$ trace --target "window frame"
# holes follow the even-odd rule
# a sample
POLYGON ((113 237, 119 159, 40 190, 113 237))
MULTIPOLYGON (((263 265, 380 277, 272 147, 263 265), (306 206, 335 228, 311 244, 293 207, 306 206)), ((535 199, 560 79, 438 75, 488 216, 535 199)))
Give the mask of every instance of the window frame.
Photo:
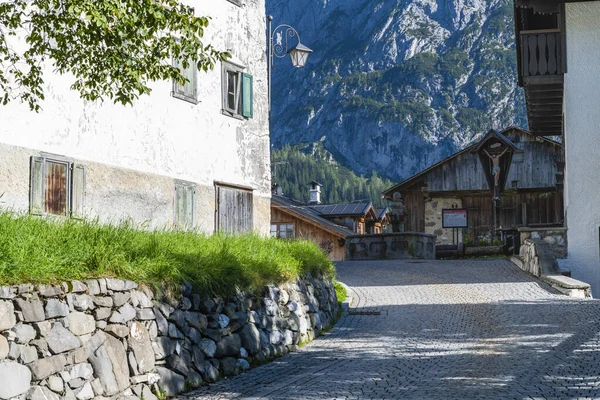
POLYGON ((31 215, 50 216, 60 218, 65 218, 82 219, 84 216, 86 192, 87 169, 85 165, 77 163, 72 158, 52 154, 42 153, 38 156, 31 156, 30 161, 29 202, 29 212, 31 215), (55 214, 46 210, 47 178, 48 163, 61 164, 65 166, 65 214, 55 214), (35 163, 42 163, 41 174, 39 183, 41 188, 40 210, 34 209, 34 202, 36 202, 35 183, 36 183, 35 168, 35 163), (75 181, 74 179, 75 170, 79 170, 78 174, 81 173, 81 186, 77 194, 74 189, 75 181), (79 206, 79 210, 74 209, 75 204, 79 206), (80 200, 74 197, 80 195, 80 200))
MULTIPOLYGON (((272 237, 280 239, 295 239, 296 237, 296 230, 295 223, 293 222, 271 222, 271 228, 270 232, 271 236, 272 237), (291 236, 282 237, 280 234, 281 234, 281 228, 282 226, 291 227, 291 236), (273 234, 273 226, 275 226, 276 227, 275 236, 271 235, 273 234)), ((290 232, 286 228, 285 232, 290 232)))
POLYGON ((221 75, 222 81, 221 85, 222 89, 222 114, 241 120, 248 118, 243 116, 243 95, 242 91, 244 67, 229 61, 223 61, 221 75), (236 109, 229 108, 228 104, 229 86, 228 88, 229 81, 228 79, 230 71, 236 75, 236 88, 235 93, 236 109))
MULTIPOLYGON (((187 68, 192 68, 192 82, 187 82, 193 86, 193 91, 192 95, 185 93, 185 89, 186 85, 181 85, 172 78, 172 87, 171 96, 178 99, 191 103, 195 105, 199 103, 198 96, 198 69, 192 61, 187 68), (184 94, 178 92, 178 87, 183 87, 184 94)), ((179 69, 184 76, 188 76, 185 73, 186 69, 183 69, 182 65, 177 57, 172 57, 172 66, 179 69)))
POLYGON ((197 185, 193 182, 178 180, 174 180, 174 208, 173 210, 174 214, 173 219, 175 227, 182 230, 192 230, 196 228, 197 222, 197 185), (187 193, 187 190, 192 189, 191 196, 192 194, 191 204, 192 206, 190 211, 191 213, 191 221, 180 221, 179 208, 178 209, 179 197, 180 193, 179 189, 186 189, 187 193))

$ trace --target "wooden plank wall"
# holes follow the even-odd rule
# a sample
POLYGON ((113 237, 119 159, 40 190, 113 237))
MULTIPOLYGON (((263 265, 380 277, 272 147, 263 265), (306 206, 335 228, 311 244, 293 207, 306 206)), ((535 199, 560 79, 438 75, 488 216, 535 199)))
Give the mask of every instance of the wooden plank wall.
MULTIPOLYGON (((526 210, 527 225, 560 224, 564 222, 562 193, 554 192, 534 192, 528 193, 504 192, 502 196, 499 218, 501 228, 506 229, 513 229, 523 225, 523 204, 525 204, 526 210)), ((490 195, 474 195, 470 196, 461 196, 464 208, 468 208, 468 233, 478 236, 488 236, 493 229, 493 203, 490 195)))
MULTIPOLYGON (((556 185, 555 175, 558 171, 554 162, 562 160, 562 149, 560 145, 551 143, 547 141, 537 141, 533 136, 515 131, 505 134, 524 153, 515 153, 506 182, 506 189, 512 189, 515 180, 514 188, 523 189, 550 188, 556 185)), ((469 191, 490 190, 477 154, 465 152, 439 166, 428 173, 426 179, 428 190, 434 192, 471 190, 469 191)))
POLYGON ((338 236, 336 236, 316 226, 274 207, 271 207, 271 223, 293 223, 294 227, 295 237, 310 240, 327 252, 329 257, 333 261, 343 261, 345 258, 345 246, 339 246, 338 236))
POLYGON ((402 196, 405 207, 404 215, 405 213, 405 223, 404 228, 405 232, 425 232, 425 199, 422 187, 425 181, 421 181, 407 189, 409 190, 402 191, 402 196))

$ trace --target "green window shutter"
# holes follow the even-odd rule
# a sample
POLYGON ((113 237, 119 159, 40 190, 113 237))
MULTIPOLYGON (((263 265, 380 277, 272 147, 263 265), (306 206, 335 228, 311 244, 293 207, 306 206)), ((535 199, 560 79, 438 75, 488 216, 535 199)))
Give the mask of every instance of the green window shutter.
POLYGON ((195 209, 196 211, 195 202, 195 198, 196 190, 195 185, 186 186, 186 225, 191 229, 195 227, 195 209))
POLYGON ((72 169, 72 177, 71 200, 71 214, 72 218, 83 219, 84 217, 84 207, 86 188, 86 170, 85 166, 78 164, 73 164, 72 169))
POLYGON ((195 200, 196 190, 195 185, 183 183, 175 183, 175 225, 180 228, 185 229, 191 229, 195 227, 195 200))
POLYGON ((253 118, 253 76, 245 73, 242 73, 242 116, 249 118, 253 118))
POLYGON ((45 175, 44 169, 45 161, 44 157, 31 157, 31 162, 30 203, 30 213, 40 215, 44 213, 45 185, 44 179, 45 175))

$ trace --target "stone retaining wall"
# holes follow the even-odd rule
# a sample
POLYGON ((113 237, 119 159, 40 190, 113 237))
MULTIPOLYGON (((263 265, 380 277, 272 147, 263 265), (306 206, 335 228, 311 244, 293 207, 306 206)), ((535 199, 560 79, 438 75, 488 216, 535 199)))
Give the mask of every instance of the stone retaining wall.
POLYGON ((0 287, 0 399, 46 400, 108 398, 153 400, 158 391, 169 397, 224 376, 239 374, 255 362, 262 362, 296 349, 299 343, 311 340, 335 318, 338 306, 332 282, 306 277, 295 282, 265 289, 262 297, 242 294, 230 300, 204 298, 192 293, 191 286, 185 285, 180 300, 165 302, 155 300, 153 292, 132 282, 108 278, 64 283, 58 286, 25 284, 13 287, 0 287))

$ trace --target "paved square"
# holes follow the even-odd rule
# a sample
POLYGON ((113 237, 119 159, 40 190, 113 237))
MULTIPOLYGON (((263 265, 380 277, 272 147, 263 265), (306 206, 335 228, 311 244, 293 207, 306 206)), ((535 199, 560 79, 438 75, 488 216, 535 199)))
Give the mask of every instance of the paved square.
POLYGON ((180 399, 511 399, 549 399, 600 398, 600 301, 573 299, 557 294, 548 286, 529 276, 506 260, 448 261, 413 261, 346 262, 338 264, 338 279, 351 287, 354 292, 354 311, 380 311, 381 315, 346 315, 330 332, 299 351, 236 377, 207 386, 180 399))

